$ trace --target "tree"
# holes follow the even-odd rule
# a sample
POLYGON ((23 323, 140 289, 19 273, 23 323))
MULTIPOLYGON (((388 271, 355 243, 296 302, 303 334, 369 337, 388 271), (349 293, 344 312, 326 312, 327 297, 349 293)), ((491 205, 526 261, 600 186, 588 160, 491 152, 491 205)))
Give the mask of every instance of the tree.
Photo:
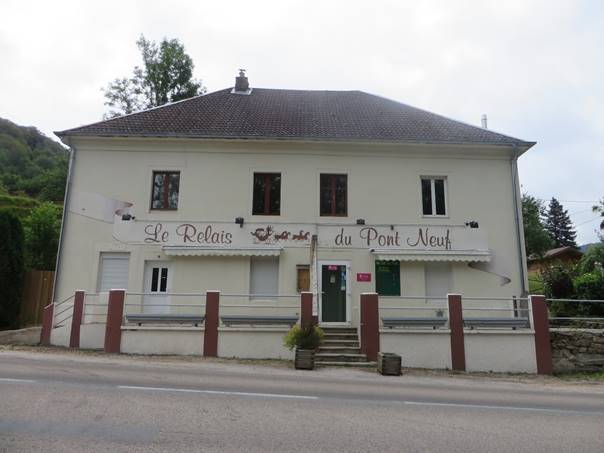
POLYGON ((139 110, 150 108, 185 99, 205 93, 206 89, 200 80, 193 78, 194 63, 192 59, 185 51, 184 46, 176 39, 169 40, 165 38, 158 44, 153 41, 149 41, 142 35, 136 43, 140 51, 144 67, 135 66, 131 78, 116 78, 103 90, 106 99, 105 104, 112 109, 104 117, 109 118, 132 113, 139 110))
POLYGON ((577 247, 576 240, 576 232, 568 214, 568 211, 563 208, 556 198, 552 198, 549 204, 545 220, 545 227, 553 239, 555 247, 559 247, 568 246, 577 247))
POLYGON ((534 256, 541 256, 552 247, 553 243, 552 239, 543 224, 543 221, 545 209, 542 201, 528 194, 522 194, 522 208, 526 253, 527 257, 534 256))
POLYGON ((582 258, 579 264, 579 268, 582 273, 590 273, 596 271, 600 269, 604 266, 604 242, 598 244, 589 246, 582 258))
POLYGON ((32 269, 43 270, 54 270, 55 268, 61 224, 61 216, 62 210, 60 207, 48 202, 46 202, 33 209, 30 215, 26 218, 24 223, 25 229, 26 256, 27 266, 32 269))
POLYGON ((18 327, 18 320, 24 270, 24 234, 22 225, 19 219, 15 214, 5 210, 0 210, 0 287, 2 291, 0 298, 0 328, 14 328, 18 327))
MULTIPOLYGON (((592 208, 594 213, 598 213, 602 217, 604 217, 604 198, 602 198, 598 203, 598 204, 593 206, 592 208)), ((601 232, 599 235, 600 239, 604 242, 604 218, 600 223, 599 227, 601 232)))

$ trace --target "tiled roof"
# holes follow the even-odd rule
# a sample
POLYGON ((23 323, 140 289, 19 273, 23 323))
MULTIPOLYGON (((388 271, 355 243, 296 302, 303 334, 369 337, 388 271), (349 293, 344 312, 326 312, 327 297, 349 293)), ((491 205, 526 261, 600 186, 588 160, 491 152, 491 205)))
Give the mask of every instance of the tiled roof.
POLYGON ((359 91, 315 91, 254 88, 249 95, 232 93, 230 88, 178 102, 120 117, 59 132, 58 136, 119 136, 188 137, 230 139, 279 139, 345 141, 367 141, 501 145, 516 145, 529 148, 533 143, 521 140, 457 121, 397 102, 359 91))

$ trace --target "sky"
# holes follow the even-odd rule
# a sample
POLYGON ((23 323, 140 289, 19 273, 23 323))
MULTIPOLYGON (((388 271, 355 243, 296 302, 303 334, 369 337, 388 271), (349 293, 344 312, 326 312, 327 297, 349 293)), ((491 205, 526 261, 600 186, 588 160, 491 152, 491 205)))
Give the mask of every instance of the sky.
POLYGON ((251 87, 310 89, 359 90, 387 97, 478 126, 482 115, 487 113, 489 129, 539 143, 519 159, 522 190, 546 201, 555 196, 567 208, 577 229, 579 244, 596 241, 600 221, 590 208, 604 194, 604 2, 597 1, 516 0, 334 1, 235 1, 55 1, 1 0, 0 5, 0 116, 21 125, 35 126, 51 137, 53 132, 100 120, 107 109, 101 89, 113 79, 130 75, 134 65, 141 63, 135 42, 142 33, 147 39, 178 38, 195 63, 195 74, 211 92, 233 85, 238 68, 246 68, 251 87))

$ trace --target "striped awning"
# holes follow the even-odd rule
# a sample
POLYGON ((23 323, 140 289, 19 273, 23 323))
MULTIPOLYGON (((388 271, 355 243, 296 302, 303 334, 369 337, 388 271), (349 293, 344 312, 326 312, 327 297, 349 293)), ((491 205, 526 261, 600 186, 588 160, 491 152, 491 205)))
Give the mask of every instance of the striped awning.
POLYGON ((487 250, 452 250, 448 251, 408 250, 376 249, 372 249, 371 252, 374 256, 376 260, 385 261, 407 261, 430 262, 434 261, 455 262, 489 262, 491 258, 491 252, 487 250))
POLYGON ((165 254, 171 256, 276 256, 280 255, 282 248, 280 247, 254 247, 234 248, 218 247, 196 246, 163 246, 162 248, 165 254))

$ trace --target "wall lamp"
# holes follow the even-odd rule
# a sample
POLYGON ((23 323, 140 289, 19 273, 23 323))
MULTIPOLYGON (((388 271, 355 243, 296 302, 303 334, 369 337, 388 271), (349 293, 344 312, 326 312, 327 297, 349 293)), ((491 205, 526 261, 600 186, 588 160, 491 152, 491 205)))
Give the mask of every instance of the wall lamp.
POLYGON ((121 218, 123 222, 124 221, 128 221, 136 219, 134 218, 136 217, 130 214, 123 214, 121 218))
POLYGON ((242 217, 236 217, 235 219, 235 223, 237 224, 242 228, 244 224, 244 218, 242 217))
POLYGON ((469 228, 475 229, 479 228, 479 225, 477 221, 469 221, 465 223, 465 225, 471 227, 469 228))
POLYGON ((359 225, 365 225, 365 219, 358 218, 360 219, 356 219, 356 224, 359 225))

